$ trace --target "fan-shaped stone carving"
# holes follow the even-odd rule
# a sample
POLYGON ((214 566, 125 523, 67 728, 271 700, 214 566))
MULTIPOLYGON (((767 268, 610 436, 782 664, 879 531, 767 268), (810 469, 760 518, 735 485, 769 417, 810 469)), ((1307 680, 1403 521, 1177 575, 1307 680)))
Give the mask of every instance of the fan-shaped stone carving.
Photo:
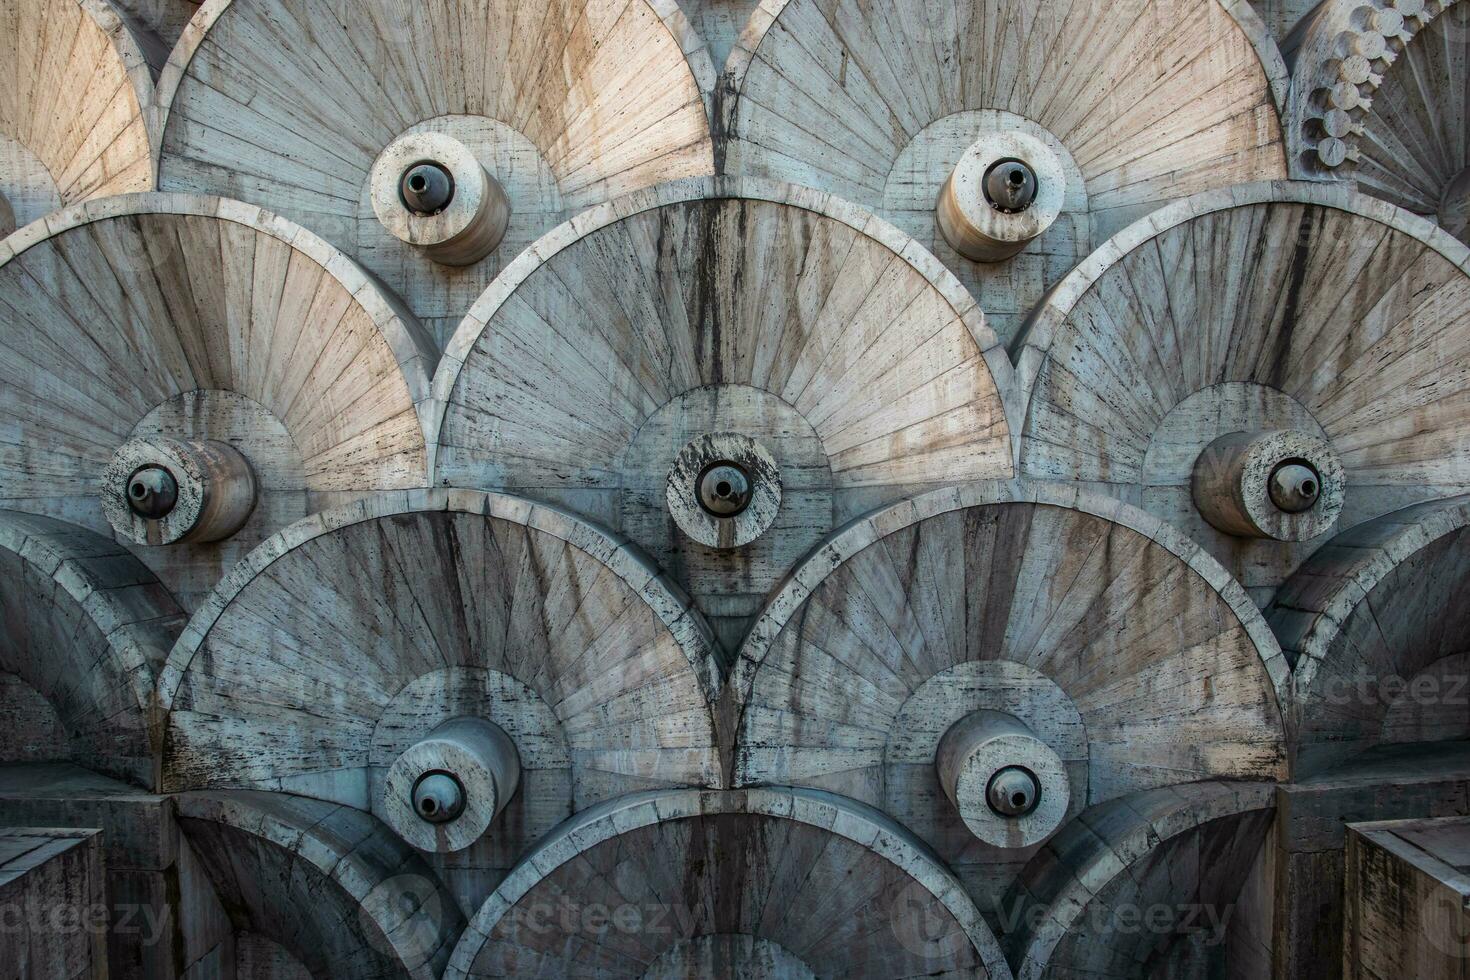
MULTIPOLYGON (((92 532, 50 518, 0 510, 0 671, 14 676, 49 702, 70 748, 69 755, 86 765, 152 789, 155 784, 159 735, 153 700, 155 677, 185 618, 152 573, 120 546, 92 532)), ((35 735, 6 726, 3 734, 7 742, 35 735)))
POLYGON ((931 249, 976 295, 998 334, 1007 340, 1049 288, 1106 237, 1159 203, 1240 181, 1286 176, 1277 104, 1285 92, 1287 70, 1259 18, 1244 0, 1131 0, 1101 4, 1080 0, 922 0, 900 4, 771 0, 754 13, 728 62, 727 172, 808 184, 873 209, 931 249), (968 151, 1015 135, 1039 140, 1054 161, 1058 218, 1016 258, 989 265, 970 262, 960 241, 941 232, 934 208, 968 151))
POLYGON ((993 936, 953 876, 911 835, 880 813, 832 794, 802 789, 754 789, 734 792, 657 791, 625 797, 580 814, 527 857, 474 915, 448 964, 445 980, 518 976, 666 978, 708 976, 748 978, 881 977, 1007 978, 1011 975, 993 936))
POLYGON ((1470 253, 1432 225, 1387 204, 1325 184, 1256 184, 1183 201, 1118 235, 1057 288, 1018 341, 1019 369, 1032 391, 1022 433, 1021 475, 1099 485, 1188 531, 1250 589, 1262 606, 1276 586, 1336 528, 1345 528, 1415 501, 1461 492, 1470 485, 1470 458, 1462 451, 1470 432, 1464 359, 1470 352, 1470 253))
POLYGON ((1143 792, 1090 809, 1069 826, 1029 864, 1006 899, 1020 930, 1008 939, 1019 978, 1117 978, 1269 975, 1269 948, 1245 921, 1255 912, 1242 892, 1251 877, 1261 873, 1261 850, 1273 816, 1274 788, 1270 783, 1211 781, 1143 792))
POLYGON ((1465 683, 1470 667, 1470 605, 1463 600, 1470 583, 1470 496, 1410 506, 1360 525, 1330 540, 1284 585, 1266 613, 1294 667, 1293 748, 1297 773, 1312 776, 1377 744, 1448 741, 1470 739, 1469 691, 1465 683))
POLYGON ((237 932, 247 935, 247 948, 268 951, 272 945, 287 952, 297 963, 273 963, 266 977, 292 977, 289 966, 303 966, 311 976, 437 979, 465 922, 453 899, 421 858, 368 815, 350 807, 289 795, 252 792, 185 793, 176 797, 180 827, 209 876, 237 932))
POLYGON ((365 502, 297 524, 259 547, 198 611, 171 656, 160 683, 162 706, 170 712, 164 778, 170 790, 212 787, 283 790, 344 803, 375 813, 473 889, 509 868, 526 848, 575 811, 619 793, 672 785, 719 786, 723 780, 711 706, 718 695, 719 669, 698 616, 643 559, 615 539, 562 512, 507 496, 437 491, 400 501, 365 502), (464 796, 450 817, 425 808, 420 779, 439 770, 451 775, 464 796), (444 728, 458 719, 474 719, 493 745, 444 728))
POLYGON ((236 559, 268 535, 326 505, 374 490, 425 486, 428 456, 414 402, 427 394, 430 345, 410 315, 400 312, 365 274, 319 238, 253 207, 214 199, 174 195, 139 195, 88 203, 32 226, 0 246, 0 417, 11 436, 0 445, 0 498, 8 507, 43 512, 122 536, 190 609, 236 559))
POLYGON ((1129 507, 1052 485, 978 484, 926 494, 880 511, 848 527, 799 568, 768 606, 742 649, 732 682, 740 707, 734 784, 802 784, 841 793, 882 808, 933 846, 984 903, 995 901, 1020 863, 1070 818, 1093 805, 1134 792, 1201 778, 1276 778, 1286 768, 1282 709, 1287 666, 1257 610, 1220 567, 1174 531, 1129 507), (976 744, 977 721, 992 740, 1000 729, 1014 733, 993 744, 976 744), (1018 799, 990 795, 1013 780, 1018 799))
POLYGON ((153 185, 152 157, 143 109, 152 98, 152 81, 140 50, 107 0, 6 0, 0 7, 0 62, 7 66, 6 84, 0 98, 0 234, 8 234, 55 208, 106 195, 150 190, 153 185))
POLYGON ((731 642, 793 563, 840 522, 918 486, 1011 475, 1005 404, 1011 366, 965 290, 911 241, 884 223, 814 192, 754 180, 670 186, 610 204, 556 230, 511 268, 471 311, 447 351, 434 385, 441 407, 435 481, 441 485, 500 488, 565 504, 628 535, 683 582, 731 642), (752 488, 744 508, 715 514, 700 496, 700 478, 721 462, 737 463, 752 488))
MULTIPOLYGON (((396 0, 281 0, 212 3, 193 21, 160 79, 159 99, 167 109, 160 168, 161 189, 226 195, 268 207, 310 228, 353 256, 406 298, 414 312, 442 339, 508 260, 574 211, 663 180, 712 173, 713 156, 705 101, 684 49, 701 62, 700 72, 713 82, 706 56, 673 0, 629 0, 609 4, 582 0, 446 0, 409 4, 396 0), (467 268, 439 264, 392 223, 384 225, 374 204, 374 165, 400 144, 430 134, 455 142, 504 190, 511 216, 502 242, 491 256, 467 268)), ((472 164, 453 175, 462 183, 479 175, 472 164)), ((385 204, 395 211, 406 204, 394 195, 385 204)))
POLYGON ((1294 167, 1305 175, 1330 175, 1355 181, 1360 189, 1436 221, 1459 239, 1470 243, 1470 129, 1466 123, 1470 49, 1470 8, 1450 0, 1324 0, 1304 26, 1294 54, 1296 72, 1288 118, 1295 152, 1294 167))

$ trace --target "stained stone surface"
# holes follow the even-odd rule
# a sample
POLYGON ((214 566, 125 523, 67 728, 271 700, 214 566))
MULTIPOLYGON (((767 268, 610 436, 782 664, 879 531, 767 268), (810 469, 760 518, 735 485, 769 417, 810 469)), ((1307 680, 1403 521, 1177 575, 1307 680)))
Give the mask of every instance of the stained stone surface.
POLYGON ((0 920, 0 973, 68 980, 465 980, 495 977, 1237 980, 1433 975, 1463 871, 1461 825, 1470 808, 1470 3, 1413 0, 0 0, 0 890, 0 904, 97 906, 100 927, 58 935, 0 920))

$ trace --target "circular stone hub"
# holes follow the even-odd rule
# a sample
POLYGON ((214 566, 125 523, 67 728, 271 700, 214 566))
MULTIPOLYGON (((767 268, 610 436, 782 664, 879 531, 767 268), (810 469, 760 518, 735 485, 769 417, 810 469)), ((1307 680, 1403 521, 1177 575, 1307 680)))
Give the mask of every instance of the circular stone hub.
POLYGON ((1030 847, 1047 839, 1065 820, 1071 798, 1067 773, 1059 755, 1018 719, 1007 713, 978 709, 954 724, 941 739, 935 762, 942 787, 975 837, 992 846, 1010 849, 1030 847))
POLYGON ((1040 140, 1023 132, 984 133, 962 156, 940 194, 936 210, 939 227, 946 240, 960 255, 977 262, 994 263, 1011 258, 1051 227, 1062 212, 1066 188, 1064 169, 1056 154, 1040 140))
POLYGON ((736 434, 712 434, 693 440, 680 452, 666 480, 666 501, 673 520, 688 537, 710 548, 731 549, 751 543, 770 527, 780 509, 782 494, 779 469, 770 453, 752 439, 736 434))
POLYGON ((458 267, 474 264, 495 250, 503 239, 510 220, 511 206, 504 190, 463 143, 445 134, 422 131, 399 138, 377 158, 370 177, 371 198, 376 216, 391 234, 408 244, 423 248, 433 261, 458 267))
POLYGON ((1254 433, 1236 432, 1217 438, 1199 456, 1193 469, 1192 492, 1196 508, 1215 529, 1237 537, 1296 541, 1310 540, 1327 532, 1336 522, 1344 504, 1344 477, 1340 460, 1325 439, 1293 429, 1254 433))
POLYGON ((118 450, 102 475, 102 500, 105 515, 117 534, 136 544, 153 546, 221 541, 235 534, 248 519, 256 504, 257 486, 253 470, 243 455, 231 445, 214 441, 187 441, 164 438, 133 439, 118 450))
POLYGON ((373 811, 407 842, 421 850, 445 853, 463 850, 482 837, 519 787, 521 766, 518 751, 509 736, 495 724, 478 718, 456 718, 443 723, 402 753, 389 768, 373 811))

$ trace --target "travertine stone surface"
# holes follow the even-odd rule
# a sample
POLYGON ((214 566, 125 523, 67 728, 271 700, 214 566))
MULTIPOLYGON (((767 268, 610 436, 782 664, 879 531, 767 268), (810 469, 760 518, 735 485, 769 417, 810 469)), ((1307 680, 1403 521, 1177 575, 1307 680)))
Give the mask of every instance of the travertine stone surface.
POLYGON ((14 977, 65 980, 107 980, 106 932, 67 924, 93 920, 97 909, 106 909, 101 832, 39 828, 4 828, 0 830, 0 907, 6 910, 7 924, 0 932, 0 961, 14 977))
POLYGON ((199 10, 203 0, 110 0, 135 38, 155 78, 165 65, 172 49, 184 32, 189 21, 199 10))
POLYGON ((1466 125, 1468 65, 1470 61, 1470 8, 1450 0, 1325 0, 1302 22, 1292 46, 1295 74, 1287 118, 1293 156, 1293 174, 1354 181, 1360 189, 1435 221, 1462 241, 1470 241, 1470 201, 1467 197, 1466 175, 1470 168, 1470 128, 1466 125))
POLYGON ((313 976, 438 979, 464 921, 433 873, 415 852, 369 815, 351 807, 280 794, 249 792, 184 793, 176 797, 180 827, 218 890, 236 928, 264 935, 282 947, 313 976))
POLYGON ((13 437, 0 448, 0 501, 5 507, 40 512, 111 534, 100 491, 113 455, 136 438, 222 442, 246 456, 258 485, 249 519, 227 541, 139 549, 139 555, 190 609, 234 563, 268 535, 330 502, 377 490, 425 486, 428 458, 415 402, 427 395, 432 346, 414 321, 361 270, 317 237, 257 208, 217 199, 175 195, 136 195, 111 198, 66 210, 0 243, 0 418, 13 437))
POLYGON ((373 209, 383 226, 400 241, 422 249, 437 264, 455 266, 474 265, 497 248, 505 236, 514 206, 502 186, 466 145, 443 133, 421 132, 408 135, 390 144, 374 163, 369 177, 373 209), (413 208, 407 195, 413 191, 405 182, 411 179, 410 169, 425 163, 436 165, 449 179, 449 198, 441 207, 430 210, 413 208))
POLYGON ((1462 816, 1470 812, 1470 742, 1462 741, 1378 746, 1318 775, 1307 775, 1277 788, 1278 879, 1272 890, 1275 924, 1273 977, 1313 975, 1332 980, 1344 976, 1344 951, 1352 940, 1344 934, 1346 882, 1344 854, 1349 823, 1462 816))
POLYGON ((563 512, 514 497, 465 491, 436 491, 324 513, 285 531, 256 549, 197 612, 164 668, 159 694, 169 722, 163 781, 169 790, 221 788, 283 789, 368 810, 392 777, 393 760, 451 718, 479 717, 506 732, 520 758, 520 784, 487 834, 468 850, 436 861, 467 895, 484 894, 527 848, 557 824, 592 803, 651 786, 720 786, 724 778, 713 715, 722 673, 704 623, 666 579, 621 541, 563 512), (317 686, 304 678, 322 678, 334 694, 326 711, 317 686))
POLYGON ((743 936, 777 947, 777 971, 752 976, 938 976, 1005 979, 1011 975, 996 940, 953 876, 915 839, 879 812, 829 793, 798 789, 752 789, 738 792, 665 791, 633 794, 581 813, 530 854, 472 918, 444 973, 446 980, 517 975, 570 975, 577 971, 600 978, 662 976, 669 957, 682 957, 690 939, 743 936), (617 930, 598 931, 591 904, 623 917, 617 930))
POLYGON ((1282 708, 1289 683, 1285 662, 1259 613, 1225 571, 1179 534, 1137 510, 1060 486, 979 484, 921 495, 857 521, 800 566, 768 605, 740 652, 731 683, 739 706, 735 785, 791 784, 819 787, 880 807, 925 839, 963 878, 988 912, 1033 850, 998 850, 973 836, 943 786, 934 757, 913 750, 939 741, 924 729, 945 730, 979 708, 1012 714, 1065 763, 1071 800, 1070 813, 1132 793, 1202 778, 1273 779, 1285 773, 1286 751, 1282 708), (975 663, 1014 667, 980 681, 960 677, 960 669, 975 663), (934 682, 965 696, 936 698, 934 682))
POLYGON ((1466 960, 1470 958, 1470 818, 1462 817, 1350 824, 1346 854, 1347 872, 1344 975, 1352 980, 1410 975, 1425 980, 1458 980, 1466 975, 1466 960))
POLYGON ((827 191, 879 212, 929 247, 981 301, 1001 337, 1009 340, 1031 306, 1090 250, 1128 223, 1164 202, 1237 182, 1286 177, 1286 163, 1277 105, 1286 94, 1287 74, 1275 45, 1246 0, 1129 0, 1100 4, 1087 0, 963 0, 898 4, 833 4, 819 0, 768 0, 750 17, 726 68, 723 130, 728 136, 726 173, 793 181, 827 191), (949 247, 938 230, 933 207, 956 164, 981 132, 997 128, 1039 137, 1077 170, 1058 229, 1003 266, 977 266, 949 247))
POLYGON ((589 212, 538 242, 475 306, 450 344, 435 381, 437 485, 496 488, 560 503, 629 536, 684 584, 733 647, 765 594, 836 525, 913 488, 1010 475, 1009 363, 968 294, 931 257, 890 226, 821 194, 755 180, 672 184, 589 212), (707 547, 679 531, 666 499, 669 472, 691 440, 716 433, 743 436, 762 444, 781 474, 780 510, 767 532, 735 551, 707 547))
MULTIPOLYGON (((1427 0, 0 0, 0 825, 102 830, 110 980, 487 980, 492 977, 1034 980, 1337 980, 1403 941, 1362 903, 1345 913, 1347 822, 1470 814, 1470 123, 1470 3, 1427 0)), ((0 945, 16 935, 0 900, 0 945)))
POLYGON ((1249 588, 1259 604, 1328 537, 1293 543, 1241 540, 1217 530, 1197 509, 1191 489, 1196 462, 1215 438, 1235 432, 1290 429, 1325 441, 1342 462, 1344 505, 1336 527, 1342 530, 1410 503, 1460 493, 1470 486, 1470 457, 1462 451, 1470 432, 1464 359, 1470 355, 1470 251, 1427 222, 1377 200, 1329 184, 1258 184, 1199 196, 1171 206, 1122 232, 1067 278, 1035 313, 1013 349, 1029 400, 1021 434, 1021 475, 1074 481, 1109 492, 1185 530, 1249 588))
POLYGON ((947 243, 968 260, 984 263, 1004 262, 1024 250, 1030 242, 1044 234, 1057 220, 1066 199, 1066 179, 1060 158, 1041 140, 1022 132, 982 132, 959 160, 940 193, 936 210, 938 225, 947 243), (993 193, 993 170, 1009 163, 1022 165, 1011 170, 1015 185, 1022 193, 1014 203, 993 193))
POLYGON ((119 545, 92 532, 45 517, 0 510, 0 609, 4 616, 0 634, 0 670, 14 675, 42 695, 55 711, 75 761, 148 788, 155 788, 160 733, 154 702, 154 679, 185 619, 168 592, 146 567, 119 545))
POLYGON ((1463 496, 1395 511, 1334 537, 1284 585, 1266 615, 1294 664, 1293 743, 1296 770, 1303 775, 1313 775, 1378 744, 1463 740, 1470 736, 1467 677, 1470 672, 1470 605, 1462 599, 1470 585, 1470 497, 1463 496))
POLYGON ((230 538, 247 521, 257 502, 257 486, 254 473, 246 456, 229 444, 217 441, 183 441, 175 439, 134 439, 121 446, 102 474, 101 491, 104 513, 117 535, 136 545, 164 546, 186 541, 215 542, 230 538))
POLYGON ((152 190, 153 168, 145 111, 153 96, 152 80, 139 47, 108 0, 3 0, 0 4, 0 63, 6 64, 7 80, 0 98, 0 192, 10 201, 18 226, 29 223, 58 205, 72 205, 108 195, 152 190))
POLYGON ((1025 869, 1007 899, 1023 929, 1010 938, 1017 978, 1072 977, 1131 978, 1142 976, 1251 976, 1226 970, 1244 968, 1244 952, 1230 940, 1235 916, 1247 916, 1239 906, 1244 884, 1262 848, 1273 814, 1273 786, 1269 783, 1207 781, 1142 792, 1091 808, 1062 831, 1025 869), (1037 903, 1044 911, 1040 917, 1026 913, 1037 903))
POLYGON ((396 0, 232 0, 207 4, 185 32, 160 78, 161 189, 227 195, 270 208, 318 233, 383 277, 441 337, 516 253, 569 213, 666 180, 713 173, 714 161, 704 90, 714 82, 708 59, 673 0, 434 0, 411 4, 396 0), (466 270, 434 269, 433 261, 362 225, 378 223, 370 204, 371 168, 385 148, 418 128, 444 132, 471 147, 484 169, 502 182, 521 223, 512 218, 502 251, 466 270))
POLYGON ((1070 789, 1066 767, 1058 753, 1014 716, 979 708, 953 724, 943 736, 934 759, 941 787, 972 833, 987 844, 1006 849, 1023 849, 1048 838, 1067 816, 1070 805, 1070 789))
POLYGON ((447 720, 403 752, 389 768, 381 791, 373 798, 373 811, 408 842, 423 851, 451 852, 466 849, 487 832, 519 788, 521 764, 518 751, 512 738, 494 723, 477 717, 460 717, 447 720))
POLYGON ((1308 433, 1292 430, 1226 433, 1209 444, 1194 463, 1191 486, 1194 508, 1217 530, 1238 538, 1267 538, 1278 541, 1302 541, 1320 537, 1331 529, 1344 507, 1343 472, 1341 462, 1328 442, 1308 433))

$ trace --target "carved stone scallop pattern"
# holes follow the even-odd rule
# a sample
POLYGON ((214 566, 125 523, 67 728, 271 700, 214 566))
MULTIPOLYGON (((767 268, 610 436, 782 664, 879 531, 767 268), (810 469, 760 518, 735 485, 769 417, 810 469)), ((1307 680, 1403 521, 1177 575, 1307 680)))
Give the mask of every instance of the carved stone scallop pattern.
POLYGON ((428 343, 415 323, 359 269, 320 239, 255 207, 180 194, 112 197, 56 214, 0 243, 0 418, 11 436, 0 443, 0 501, 7 507, 42 512, 110 533, 100 498, 104 473, 117 450, 135 438, 214 440, 235 447, 247 460, 259 488, 256 503, 244 528, 218 544, 139 547, 138 554, 190 608, 237 559, 270 534, 325 505, 375 490, 424 486, 428 457, 414 401, 427 395, 428 343))
POLYGON ((400 980, 437 980, 464 920, 427 865, 409 848, 369 816, 350 807, 285 795, 253 792, 183 793, 176 796, 179 824, 237 930, 275 943, 313 976, 394 978, 400 980))
POLYGON ((1031 307, 1094 247, 1135 218, 1164 202, 1233 183, 1287 176, 1278 110, 1287 82, 1285 64, 1265 28, 1245 0, 1121 0, 952 0, 886 4, 813 0, 768 0, 752 17, 731 55, 726 80, 727 173, 786 180, 818 188, 873 209, 930 248, 974 292, 1002 337, 1009 340, 1031 307), (933 208, 941 188, 967 149, 986 131, 1018 131, 1042 139, 1061 158, 1068 176, 1063 217, 1020 256, 1004 264, 980 265, 960 257, 938 232, 933 208))
POLYGON ((1470 7, 1452 0, 1325 0, 1304 23, 1294 55, 1296 75, 1288 117, 1294 149, 1294 172, 1352 180, 1361 189, 1437 222, 1462 241, 1470 242, 1470 128, 1466 125, 1470 70, 1470 7))
POLYGON ((1470 252, 1429 223, 1377 200, 1326 184, 1255 184, 1181 202, 1118 235, 1063 283, 1034 315, 1015 349, 1030 396, 1022 433, 1021 473, 1027 477, 1074 480, 1103 488, 1186 530, 1251 590, 1259 605, 1329 535, 1293 542, 1235 537, 1216 530, 1196 509, 1190 481, 1214 439, 1235 432, 1292 430, 1325 441, 1342 465, 1344 502, 1339 530, 1414 502, 1470 489, 1470 413, 1464 361, 1470 352, 1470 252))
POLYGON ((738 792, 651 792, 624 797, 581 813, 535 849, 474 915, 445 970, 445 980, 522 976, 617 978, 725 976, 752 980, 813 977, 924 977, 1009 980, 1010 972, 994 937, 957 882, 912 836, 879 812, 832 794, 802 789, 755 789, 738 792), (745 954, 706 973, 701 966, 721 949, 745 954))
POLYGON ((1254 912, 1247 889, 1258 876, 1274 811, 1274 787, 1269 783, 1208 781, 1143 792, 1090 809, 1043 850, 1026 868, 1007 898, 1021 930, 1011 939, 1018 963, 1016 978, 1111 978, 1269 975, 1269 964, 1247 921, 1254 912))
POLYGON ((205 6, 186 32, 159 81, 164 110, 160 189, 227 195, 277 210, 350 253, 397 291, 442 340, 503 265, 539 236, 577 210, 664 180, 713 173, 713 150, 703 94, 682 45, 702 55, 676 5, 668 0, 290 0, 225 0, 205 6), (374 160, 401 136, 426 130, 460 139, 507 191, 513 216, 506 238, 492 256, 468 269, 439 266, 380 227, 369 194, 374 160))
POLYGON ((620 793, 665 786, 719 786, 724 780, 712 713, 721 677, 704 624, 666 580, 620 541, 560 511, 494 493, 435 491, 327 512, 287 529, 252 552, 195 614, 162 672, 160 698, 169 719, 163 778, 167 789, 238 788, 281 790, 335 801, 382 814, 376 797, 394 757, 453 717, 474 717, 499 726, 517 747, 522 784, 481 843, 456 857, 434 857, 471 891, 499 878, 530 845, 576 811, 620 793))
POLYGON ((1327 543, 1283 587, 1266 614, 1295 666, 1292 741, 1296 774, 1314 775, 1379 744, 1460 741, 1470 738, 1467 679, 1470 674, 1470 605, 1464 601, 1470 578, 1470 496, 1415 505, 1358 526, 1327 543))
POLYGON ((935 767, 938 737, 975 710, 1002 711, 1017 718, 1064 762, 1072 790, 1068 819, 1086 807, 1139 791, 1203 778, 1277 778, 1285 769, 1284 701, 1288 683, 1286 665, 1260 614, 1225 572, 1171 529, 1128 507, 1056 486, 981 485, 931 493, 874 513, 825 544, 774 596, 742 649, 732 682, 740 706, 735 785, 792 784, 818 787, 878 806, 917 833, 960 873, 973 894, 993 902, 1035 846, 999 848, 971 836, 935 767))
POLYGON ((0 94, 0 220, 0 234, 7 234, 56 207, 106 195, 151 190, 154 171, 143 110, 152 97, 152 80, 139 48, 107 0, 5 0, 0 5, 0 62, 6 66, 6 82, 0 94))
POLYGON ((443 406, 437 436, 436 485, 498 488, 560 503, 628 535, 685 585, 733 645, 764 596, 802 555, 838 524, 913 487, 1011 475, 1011 446, 1005 406, 1011 367, 970 296, 911 240, 860 211, 813 192, 755 181, 676 184, 593 211, 554 232, 511 267, 473 309, 451 343, 435 381, 435 400, 443 406), (761 536, 733 552, 703 546, 679 531, 667 508, 668 475, 683 449, 696 437, 727 433, 754 439, 772 456, 782 484, 780 514, 761 536))
MULTIPOLYGON (((160 735, 152 702, 155 677, 186 618, 168 593, 145 567, 118 544, 84 529, 42 516, 0 510, 0 671, 11 674, 40 694, 55 711, 74 760, 151 789, 155 786, 160 735)), ((7 742, 29 733, 5 730, 7 742)))

